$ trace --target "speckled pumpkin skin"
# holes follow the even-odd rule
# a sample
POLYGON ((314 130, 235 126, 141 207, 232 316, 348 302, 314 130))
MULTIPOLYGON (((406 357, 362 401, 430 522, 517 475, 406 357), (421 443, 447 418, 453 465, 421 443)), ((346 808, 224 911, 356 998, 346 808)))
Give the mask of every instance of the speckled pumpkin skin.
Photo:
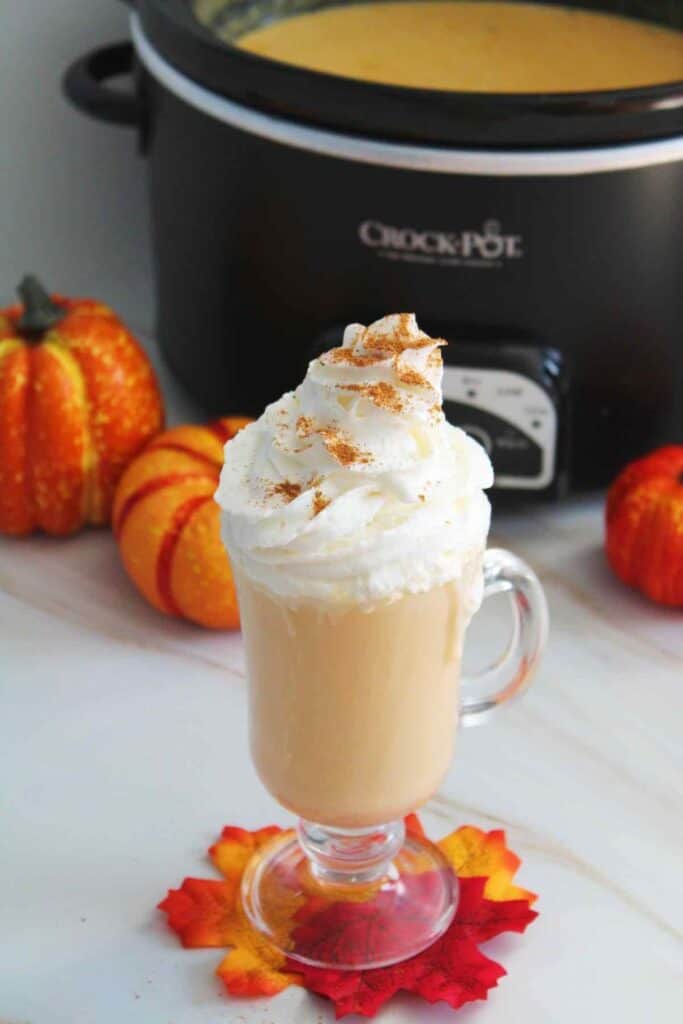
POLYGON ((610 565, 622 581, 638 589, 656 602, 675 607, 683 607, 683 445, 669 445, 627 465, 609 489, 606 508, 606 550, 610 565))
POLYGON ((241 417, 227 417, 204 426, 179 426, 158 435, 130 465, 122 477, 115 496, 113 524, 125 568, 140 591, 155 608, 169 615, 186 618, 207 628, 222 629, 239 629, 239 614, 230 564, 220 537, 220 511, 213 499, 223 461, 224 444, 251 420, 241 417))
POLYGON ((115 486, 129 461, 163 427, 163 403, 151 363, 135 339, 108 307, 92 300, 70 300, 54 295, 54 300, 67 311, 63 320, 33 343, 22 337, 17 325, 23 309, 19 304, 0 311, 0 533, 25 536, 38 528, 55 535, 71 534, 85 524, 109 523, 115 486))

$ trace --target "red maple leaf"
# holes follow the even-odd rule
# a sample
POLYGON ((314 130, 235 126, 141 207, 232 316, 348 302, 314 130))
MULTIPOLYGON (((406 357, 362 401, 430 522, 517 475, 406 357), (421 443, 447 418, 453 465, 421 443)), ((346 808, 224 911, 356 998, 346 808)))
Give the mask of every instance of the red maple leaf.
POLYGON ((329 999, 334 1003, 337 1019, 351 1013, 372 1017, 394 995, 402 989, 410 991, 413 983, 417 981, 416 958, 393 966, 366 971, 330 970, 298 964, 296 968, 302 977, 305 988, 329 999))
POLYGON ((467 1002, 486 998, 488 992, 506 972, 502 967, 482 954, 472 940, 460 938, 452 925, 443 937, 427 950, 412 959, 387 967, 366 971, 341 971, 316 968, 289 961, 287 966, 301 975, 306 988, 330 999, 334 1004, 337 1019, 353 1012, 371 1018, 393 996, 400 990, 414 993, 429 1002, 444 1001, 456 1009, 467 1002))
POLYGON ((455 919, 452 927, 457 928, 458 937, 470 939, 477 944, 487 941, 504 932, 509 931, 523 933, 528 926, 539 914, 530 908, 528 900, 522 899, 496 901, 485 898, 483 894, 487 883, 487 879, 474 877, 459 879, 459 901, 455 919))
POLYGON ((432 919, 431 909, 440 897, 441 887, 439 874, 435 870, 407 876, 403 880, 405 911, 396 912, 396 897, 393 891, 382 891, 365 902, 324 902, 320 899, 310 898, 295 914, 296 926, 290 934, 295 948, 305 949, 307 956, 318 959, 352 964, 367 962, 370 952, 375 956, 380 948, 383 952, 383 958, 390 959, 410 947, 415 930, 421 931, 425 923, 432 919))
POLYGON ((228 881, 186 878, 179 890, 169 890, 165 899, 157 907, 166 913, 169 926, 179 937, 185 948, 223 947, 232 942, 233 924, 237 887, 233 881, 228 881))
MULTIPOLYGON (((337 1018, 349 1013, 371 1016, 399 990, 412 992, 431 1002, 443 1000, 456 1009, 469 1001, 486 998, 488 992, 505 973, 504 969, 481 953, 476 944, 505 931, 523 931, 537 915, 525 900, 491 901, 483 897, 486 878, 460 879, 460 900, 455 919, 442 938, 417 956, 392 966, 365 971, 320 969, 288 959, 287 968, 302 975, 304 986, 334 1001, 337 1018)), ((302 908, 296 919, 302 921, 292 933, 295 947, 298 940, 322 959, 331 954, 342 955, 347 962, 362 961, 366 948, 376 951, 378 941, 387 941, 385 895, 381 892, 374 900, 353 906, 339 902, 312 914, 302 908)), ((434 872, 426 872, 409 879, 410 887, 423 888, 437 883, 434 872)), ((412 919, 403 925, 410 935, 412 919)))
POLYGON ((457 926, 452 925, 440 940, 417 957, 420 967, 418 974, 408 990, 420 996, 430 1003, 445 1001, 455 1010, 467 1002, 487 998, 488 991, 497 985, 498 980, 506 974, 504 968, 484 955, 472 940, 459 937, 457 926))

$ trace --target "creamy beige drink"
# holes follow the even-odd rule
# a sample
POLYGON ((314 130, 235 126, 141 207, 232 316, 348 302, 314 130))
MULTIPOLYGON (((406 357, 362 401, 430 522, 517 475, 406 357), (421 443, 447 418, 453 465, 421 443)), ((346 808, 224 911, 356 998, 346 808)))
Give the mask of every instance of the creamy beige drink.
POLYGON ((252 756, 262 782, 281 804, 307 820, 344 827, 360 827, 399 818, 423 804, 436 790, 451 760, 456 723, 461 624, 458 584, 452 583, 376 605, 371 611, 359 605, 333 611, 306 603, 293 608, 242 578, 238 586, 249 669, 252 756))
POLYGON ((366 328, 353 324, 345 333, 343 345, 312 362, 303 385, 267 409, 262 418, 229 443, 217 498, 223 509, 224 536, 236 573, 248 665, 252 754, 261 779, 278 801, 305 819, 344 828, 363 827, 398 818, 422 804, 437 788, 451 759, 457 717, 457 690, 463 631, 482 598, 481 561, 489 523, 489 506, 483 491, 493 480, 485 452, 461 431, 447 424, 441 411, 441 343, 420 332, 412 315, 389 316, 366 328))

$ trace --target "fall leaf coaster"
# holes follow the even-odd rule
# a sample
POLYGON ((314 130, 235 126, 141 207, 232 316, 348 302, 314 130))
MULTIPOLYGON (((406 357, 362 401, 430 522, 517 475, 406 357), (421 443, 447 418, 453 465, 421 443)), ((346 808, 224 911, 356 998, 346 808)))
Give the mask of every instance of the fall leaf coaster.
MULTIPOLYGON (((208 853, 224 879, 186 878, 179 889, 170 891, 159 907, 185 947, 232 947, 216 970, 232 996, 273 996, 292 984, 302 986, 333 1001, 337 1018, 353 1013, 371 1017, 398 991, 412 992, 431 1003, 446 1001, 454 1010, 471 1001, 485 998, 506 971, 480 951, 477 945, 507 931, 523 932, 538 914, 530 908, 537 896, 512 884, 521 860, 507 848, 502 830, 487 832, 465 825, 436 843, 459 878, 459 901, 454 920, 440 939, 417 956, 390 966, 368 970, 333 970, 308 966, 277 951, 251 927, 241 906, 240 883, 246 866, 253 854, 282 830, 271 826, 254 832, 227 826, 208 853)), ((298 940, 316 944, 322 953, 331 946, 347 945, 350 950, 360 948, 372 930, 382 896, 380 889, 363 902, 364 914, 354 913, 351 927, 345 913, 346 903, 332 899, 321 906, 318 898, 307 896, 303 880, 301 897, 282 908, 282 930, 293 952, 298 940)), ((424 834, 417 816, 406 818, 407 831, 420 836, 424 834)), ((430 871, 414 874, 415 887, 428 886, 430 871)))

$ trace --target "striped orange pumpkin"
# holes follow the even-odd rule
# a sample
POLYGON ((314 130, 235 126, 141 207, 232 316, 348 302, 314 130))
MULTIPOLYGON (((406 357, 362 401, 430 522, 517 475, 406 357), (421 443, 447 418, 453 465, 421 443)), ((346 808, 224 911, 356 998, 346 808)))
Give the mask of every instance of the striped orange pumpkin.
POLYGON ((158 435, 130 465, 122 477, 115 496, 113 526, 126 570, 141 592, 155 608, 169 615, 183 617, 209 628, 234 629, 239 627, 238 609, 230 565, 221 540, 219 509, 213 499, 223 461, 223 447, 249 420, 242 417, 227 417, 203 426, 178 426, 158 435))
POLYGON ((19 289, 24 302, 0 311, 0 533, 22 535, 39 528, 56 535, 69 534, 85 524, 109 523, 115 485, 128 462, 163 425, 163 404, 152 366, 136 340, 108 307, 92 300, 74 300, 48 295, 34 278, 26 278, 19 289))

